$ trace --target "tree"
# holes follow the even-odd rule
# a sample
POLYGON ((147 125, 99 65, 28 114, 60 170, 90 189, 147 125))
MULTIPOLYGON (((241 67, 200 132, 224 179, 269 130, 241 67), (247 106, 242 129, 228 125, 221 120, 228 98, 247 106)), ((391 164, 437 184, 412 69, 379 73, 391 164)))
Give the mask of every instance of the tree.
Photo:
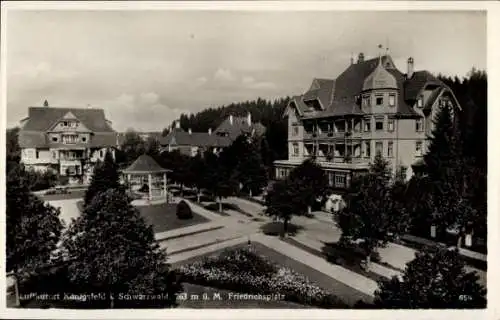
POLYGON ((238 187, 238 183, 233 172, 230 167, 226 166, 228 161, 224 152, 223 152, 218 156, 210 152, 205 152, 206 169, 203 181, 204 189, 216 198, 219 204, 219 212, 222 212, 222 199, 230 196, 234 194, 238 187))
POLYGON ((7 173, 20 162, 20 148, 18 143, 19 127, 14 127, 16 128, 7 129, 6 134, 6 160, 7 168, 6 173, 7 173))
POLYGON ((392 197, 397 189, 391 189, 390 182, 390 174, 389 163, 378 153, 370 167, 369 173, 354 178, 347 192, 346 199, 346 207, 342 209, 336 217, 336 221, 342 232, 342 239, 346 241, 360 239, 362 240, 361 246, 364 250, 367 257, 367 266, 370 266, 370 258, 372 254, 378 247, 386 244, 391 238, 390 234, 395 235, 405 231, 403 219, 398 217, 402 208, 392 197))
POLYGON ((262 160, 260 152, 260 143, 259 139, 254 139, 246 135, 242 134, 227 148, 223 152, 223 156, 226 160, 225 165, 229 168, 234 171, 235 178, 241 185, 243 190, 247 192, 252 196, 252 194, 260 193, 263 187, 267 185, 268 180, 267 175, 267 171, 262 160))
POLYGON ((87 190, 85 194, 84 201, 85 205, 88 205, 97 194, 101 192, 104 192, 109 189, 123 189, 120 183, 120 179, 117 166, 113 159, 112 154, 108 151, 105 155, 104 161, 96 164, 92 177, 91 181, 87 190))
POLYGON ((155 137, 154 136, 150 136, 143 142, 144 146, 144 153, 153 157, 156 158, 158 157, 160 148, 160 144, 159 140, 155 137))
POLYGON ((56 248, 61 234, 62 224, 59 218, 59 210, 47 204, 34 195, 30 193, 28 186, 24 177, 25 174, 23 166, 18 166, 9 172, 7 176, 6 191, 6 228, 7 234, 6 241, 7 263, 7 271, 12 271, 16 279, 16 296, 18 293, 17 286, 18 280, 22 280, 26 276, 37 271, 50 261, 52 254, 56 248))
POLYGON ((181 190, 181 196, 183 195, 184 185, 189 185, 193 182, 192 175, 190 169, 191 157, 181 153, 179 150, 175 150, 168 152, 163 152, 161 155, 160 162, 162 166, 171 170, 172 170, 171 179, 180 185, 181 190))
MULTIPOLYGON (((432 133, 429 151, 424 157, 426 171, 432 183, 432 188, 433 210, 431 213, 431 223, 439 227, 443 230, 447 228, 454 227, 458 229, 460 235, 465 231, 465 226, 470 222, 474 221, 476 216, 476 211, 472 206, 471 200, 468 194, 469 190, 468 186, 469 166, 467 161, 464 157, 461 138, 462 138, 459 130, 460 124, 458 117, 454 118, 452 114, 451 106, 445 105, 436 116, 434 131, 433 129, 432 133)), ((458 243, 460 243, 461 236, 459 236, 458 243)))
POLYGON ((111 308, 115 307, 115 301, 119 294, 139 294, 151 296, 161 294, 168 294, 168 300, 125 301, 123 306, 119 305, 119 300, 117 307, 139 306, 144 307, 154 305, 171 306, 175 305, 175 294, 180 291, 181 287, 166 261, 166 253, 159 246, 154 237, 152 226, 147 226, 139 211, 130 204, 130 199, 120 190, 110 189, 95 196, 79 218, 71 226, 65 236, 64 244, 68 257, 71 262, 68 267, 71 282, 83 292, 106 292, 107 302, 111 308))
POLYGON ((204 174, 208 169, 206 165, 205 160, 202 154, 198 153, 196 156, 190 159, 190 166, 189 171, 192 178, 191 185, 196 188, 197 197, 197 201, 199 204, 202 190, 204 186, 204 174))
POLYGON ((328 186, 328 179, 324 171, 312 159, 307 159, 290 173, 289 179, 293 181, 297 188, 298 206, 298 210, 307 210, 310 215, 312 205, 320 198, 325 197, 328 186))
POLYGON ((267 194, 265 198, 266 206, 265 212, 267 215, 283 221, 283 230, 285 235, 288 230, 288 224, 293 215, 300 215, 302 211, 299 209, 300 205, 298 202, 302 201, 297 197, 297 182, 290 179, 286 179, 274 183, 272 189, 267 194))
POLYGON ((146 153, 146 145, 143 139, 139 135, 138 133, 133 130, 129 129, 125 134, 124 140, 120 148, 124 156, 125 164, 130 165, 134 161, 141 155, 146 153))
POLYGON ((485 289, 477 283, 478 277, 474 272, 466 272, 464 263, 457 250, 450 250, 443 248, 428 248, 423 252, 417 252, 415 259, 408 263, 401 280, 395 277, 389 280, 383 280, 379 282, 379 288, 375 293, 375 305, 382 308, 437 308, 441 309, 450 308, 486 308, 485 289))

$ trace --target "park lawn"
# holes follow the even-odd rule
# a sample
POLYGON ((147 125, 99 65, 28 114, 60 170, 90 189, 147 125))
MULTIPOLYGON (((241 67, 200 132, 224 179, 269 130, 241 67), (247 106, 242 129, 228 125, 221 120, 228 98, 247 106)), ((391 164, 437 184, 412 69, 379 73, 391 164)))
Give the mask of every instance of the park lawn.
POLYGON ((186 227, 202 223, 210 222, 210 220, 194 212, 192 219, 179 219, 176 214, 176 210, 177 204, 167 203, 154 205, 137 207, 141 214, 149 225, 151 224, 155 233, 163 232, 186 227))
MULTIPOLYGON (((361 292, 314 269, 309 266, 291 258, 268 247, 258 242, 254 241, 250 244, 256 252, 275 263, 293 270, 305 276, 311 281, 321 288, 332 292, 337 296, 352 306, 360 300, 370 303, 373 301, 373 298, 361 292)), ((171 264, 173 268, 177 268, 183 265, 187 265, 200 260, 204 257, 218 255, 226 250, 232 250, 249 246, 246 243, 228 247, 201 255, 182 261, 171 264)), ((241 288, 241 293, 246 293, 245 288, 241 288)))
POLYGON ((39 195, 40 198, 44 201, 55 201, 60 200, 79 199, 83 199, 85 194, 86 190, 69 190, 70 193, 64 194, 43 195, 39 195))
MULTIPOLYGON (((144 218, 147 224, 152 225, 154 233, 159 233, 203 223, 209 222, 210 220, 192 211, 193 217, 190 219, 179 219, 176 214, 176 210, 177 204, 173 203, 165 203, 146 206, 140 206, 136 207, 144 218)), ((76 204, 81 212, 83 209, 83 201, 80 201, 76 204)))

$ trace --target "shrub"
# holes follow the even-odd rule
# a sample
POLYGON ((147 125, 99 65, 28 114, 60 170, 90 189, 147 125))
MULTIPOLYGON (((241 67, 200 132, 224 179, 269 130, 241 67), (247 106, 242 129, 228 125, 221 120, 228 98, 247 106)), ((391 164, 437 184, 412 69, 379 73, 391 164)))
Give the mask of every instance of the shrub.
POLYGON ((194 216, 193 215, 192 211, 189 205, 183 200, 178 203, 176 211, 176 214, 179 219, 190 219, 194 216))
POLYGON ((58 183, 63 186, 68 184, 69 182, 69 177, 67 176, 59 176, 58 179, 58 183))
POLYGON ((295 272, 291 269, 274 264, 246 249, 238 249, 231 252, 225 252, 218 256, 213 256, 189 265, 181 266, 179 270, 186 282, 240 292, 260 294, 282 294, 288 301, 325 308, 345 308, 350 307, 336 296, 313 283, 306 277, 295 272))
POLYGON ((206 257, 203 262, 203 265, 208 268, 222 268, 231 272, 237 273, 238 272, 247 272, 252 275, 256 276, 263 275, 267 275, 276 272, 277 268, 271 263, 255 253, 246 249, 238 249, 236 250, 226 250, 222 252, 220 256, 210 257, 206 257))

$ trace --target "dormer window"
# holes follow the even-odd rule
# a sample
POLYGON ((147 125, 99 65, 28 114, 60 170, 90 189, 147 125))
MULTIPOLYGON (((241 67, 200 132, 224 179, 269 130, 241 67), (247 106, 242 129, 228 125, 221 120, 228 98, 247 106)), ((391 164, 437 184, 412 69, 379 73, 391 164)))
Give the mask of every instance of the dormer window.
POLYGON ((54 142, 58 142, 58 137, 54 137, 56 136, 52 137, 52 141, 54 142))
POLYGON ((420 96, 417 101, 417 107, 422 108, 423 106, 423 98, 424 97, 420 96))
POLYGON ((68 122, 66 121, 64 121, 63 124, 64 127, 67 127, 68 126, 68 122))
POLYGON ((86 137, 83 137, 81 138, 82 142, 86 142, 86 137))
POLYGON ((383 104, 383 98, 382 96, 378 96, 377 98, 376 96, 376 105, 379 106, 383 104))

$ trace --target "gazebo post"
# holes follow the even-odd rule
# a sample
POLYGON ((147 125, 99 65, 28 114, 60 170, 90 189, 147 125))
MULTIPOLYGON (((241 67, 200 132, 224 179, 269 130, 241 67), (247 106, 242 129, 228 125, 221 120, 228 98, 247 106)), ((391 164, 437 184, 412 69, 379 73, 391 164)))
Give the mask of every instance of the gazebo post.
POLYGON ((149 200, 152 200, 152 184, 151 180, 152 178, 151 174, 148 174, 148 186, 149 196, 149 200))
POLYGON ((129 192, 133 191, 132 190, 131 183, 131 174, 127 174, 127 180, 129 188, 129 192))

